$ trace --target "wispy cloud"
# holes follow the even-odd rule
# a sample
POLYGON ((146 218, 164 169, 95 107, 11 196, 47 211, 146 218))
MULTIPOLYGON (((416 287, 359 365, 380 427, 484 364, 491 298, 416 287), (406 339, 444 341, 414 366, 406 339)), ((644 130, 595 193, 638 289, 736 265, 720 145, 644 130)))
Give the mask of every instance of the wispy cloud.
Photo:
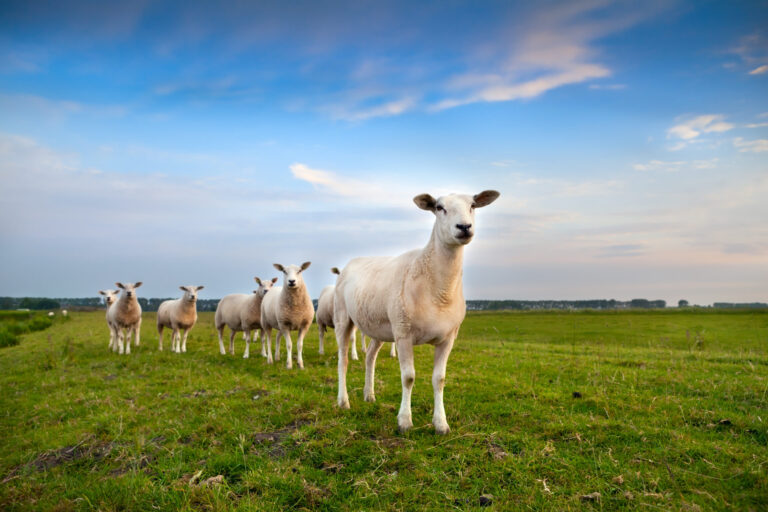
POLYGON ((768 139, 749 140, 745 140, 741 137, 733 138, 733 145, 741 152, 755 152, 755 153, 768 151, 768 139))
POLYGON ((759 75, 768 72, 768 41, 763 34, 757 32, 742 37, 738 44, 728 50, 727 53, 738 56, 741 62, 740 64, 733 67, 741 71, 746 70, 749 75, 759 75))
POLYGON ((764 74, 768 72, 768 65, 762 65, 754 69, 749 72, 750 75, 757 75, 764 74))
POLYGON ((724 121, 725 117, 719 114, 709 114, 695 117, 679 123, 668 129, 667 134, 667 139, 678 141, 667 149, 674 151, 683 149, 696 140, 702 134, 726 132, 734 128, 733 124, 724 121))
POLYGON ((643 164, 633 164, 633 170, 644 172, 651 171, 676 172, 683 170, 690 169, 699 170, 712 169, 717 167, 718 161, 717 157, 709 160, 679 161, 672 161, 652 160, 643 164))

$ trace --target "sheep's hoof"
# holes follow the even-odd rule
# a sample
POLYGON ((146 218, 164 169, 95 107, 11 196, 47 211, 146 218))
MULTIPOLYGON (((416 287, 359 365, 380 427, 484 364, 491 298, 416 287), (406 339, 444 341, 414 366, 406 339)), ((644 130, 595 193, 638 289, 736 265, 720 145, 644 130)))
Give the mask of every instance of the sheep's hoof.
POLYGON ((401 433, 405 433, 413 427, 413 425, 411 417, 402 417, 398 416, 398 428, 401 433))
POLYGON ((268 357, 266 353, 267 352, 262 351, 261 354, 262 357, 268 357))
POLYGON ((320 350, 319 353, 319 355, 323 355, 325 354, 323 350, 320 350))
POLYGON ((304 369, 304 365, 303 362, 298 362, 297 365, 299 369, 304 369))
POLYGON ((370 393, 365 395, 364 400, 367 402, 374 402, 376 401, 374 393, 370 393))
POLYGON ((356 354, 352 354, 351 359, 356 361, 359 360, 358 355, 356 354))
POLYGON ((350 409, 350 405, 349 401, 346 397, 345 399, 340 399, 337 401, 338 405, 339 408, 344 409, 350 409))
POLYGON ((249 354, 244 354, 243 357, 244 359, 248 359, 249 358, 249 354))
POLYGON ((274 360, 272 358, 268 358, 268 364, 274 364, 274 360))
POLYGON ((222 355, 226 355, 226 351, 222 350, 220 350, 220 354, 222 355))
POLYGON ((448 434, 450 432, 450 428, 448 424, 446 423, 447 424, 439 425, 435 424, 435 429, 437 434, 442 435, 448 434))

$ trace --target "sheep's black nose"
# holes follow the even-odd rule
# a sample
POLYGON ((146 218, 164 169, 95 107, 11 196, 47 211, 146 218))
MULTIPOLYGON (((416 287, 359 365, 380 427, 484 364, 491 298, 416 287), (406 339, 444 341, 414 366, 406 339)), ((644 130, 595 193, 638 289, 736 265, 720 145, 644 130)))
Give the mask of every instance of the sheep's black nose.
POLYGON ((295 285, 296 281, 294 280, 290 280, 289 279, 288 284, 292 286, 295 285))
POLYGON ((456 227, 460 230, 466 232, 470 230, 472 226, 471 224, 456 224, 456 227))

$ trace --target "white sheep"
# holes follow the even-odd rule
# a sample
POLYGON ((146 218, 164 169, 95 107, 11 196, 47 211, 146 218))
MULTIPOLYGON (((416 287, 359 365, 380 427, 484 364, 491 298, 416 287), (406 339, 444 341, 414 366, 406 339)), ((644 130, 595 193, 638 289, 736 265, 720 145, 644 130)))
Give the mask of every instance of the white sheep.
POLYGON ((215 313, 215 326, 217 330, 221 354, 225 356, 226 352, 223 340, 223 331, 225 326, 230 327, 230 354, 234 354, 234 339, 236 332, 242 331, 245 339, 245 350, 243 358, 249 358, 249 347, 251 340, 251 331, 256 331, 256 336, 262 341, 261 355, 268 358, 268 362, 272 363, 271 349, 266 353, 265 348, 265 343, 261 321, 261 306, 263 299, 277 281, 276 277, 271 280, 262 280, 257 277, 253 278, 260 287, 251 294, 231 294, 224 297, 220 300, 215 313))
POLYGON ((135 289, 142 285, 142 282, 133 283, 124 283, 117 282, 116 286, 122 290, 119 298, 107 311, 107 315, 108 323, 115 329, 117 346, 120 354, 130 354, 130 348, 131 334, 133 334, 135 347, 140 345, 140 338, 141 316, 142 311, 137 299, 135 289))
POLYGON ((337 280, 334 301, 334 320, 339 348, 338 368, 339 386, 337 402, 341 408, 350 408, 346 384, 349 339, 354 326, 373 338, 366 354, 366 370, 364 394, 365 401, 375 401, 374 388, 375 361, 382 341, 394 341, 397 345, 401 373, 402 399, 397 419, 399 428, 403 432, 412 428, 411 393, 415 378, 413 346, 430 343, 435 346, 433 377, 434 406, 433 423, 437 433, 444 434, 450 431, 445 415, 443 396, 447 361, 455 339, 466 312, 462 283, 463 248, 472 240, 475 209, 491 204, 500 194, 490 189, 473 196, 453 194, 435 199, 428 194, 417 195, 413 200, 419 208, 433 212, 436 217, 430 239, 425 248, 411 251, 396 257, 376 257, 356 258, 348 263, 337 280))
POLYGON ((117 351, 116 334, 114 327, 110 324, 108 311, 117 299, 118 293, 119 295, 119 290, 99 290, 99 294, 103 296, 105 301, 106 307, 106 319, 110 333, 109 348, 113 350, 113 351, 117 351))
MULTIPOLYGON (((333 315, 333 303, 334 299, 335 285, 328 285, 322 290, 318 301, 318 305, 316 315, 316 321, 318 326, 319 344, 319 354, 324 355, 324 341, 325 333, 328 328, 334 328, 333 315)), ((355 328, 352 333, 351 338, 351 360, 358 360, 358 353, 356 347, 356 335, 357 329, 355 328)), ((361 347, 364 353, 366 350, 366 338, 365 334, 361 333, 361 347)), ((392 357, 396 357, 396 353, 395 344, 392 342, 390 354, 392 357)), ((332 267, 331 271, 335 274, 340 274, 338 267, 332 267)))
POLYGON ((55 315, 54 312, 50 311, 52 312, 48 312, 48 317, 53 317, 55 315))
POLYGON ((273 292, 266 296, 262 303, 262 325, 266 333, 268 349, 271 345, 271 329, 278 329, 275 346, 275 360, 280 360, 280 348, 279 341, 281 337, 285 339, 287 356, 286 365, 288 369, 292 369, 292 341, 290 335, 291 330, 298 330, 297 351, 297 364, 299 368, 304 368, 303 357, 303 340, 312 323, 314 316, 314 307, 301 274, 305 270, 310 266, 311 262, 305 262, 300 266, 292 265, 284 266, 275 262, 274 267, 284 273, 284 286, 273 288, 273 292))
POLYGON ((62 311, 61 309, 61 314, 66 317, 68 314, 68 310, 64 309, 62 311))
POLYGON ((204 286, 182 286, 178 287, 185 293, 182 298, 171 300, 167 300, 161 303, 157 312, 157 327, 159 339, 159 350, 163 351, 163 331, 166 326, 172 329, 172 336, 171 340, 172 346, 171 351, 177 353, 186 352, 186 344, 189 331, 195 324, 197 320, 197 312, 196 308, 197 296, 198 291, 204 288, 204 286), (181 332, 183 330, 183 343, 181 332))

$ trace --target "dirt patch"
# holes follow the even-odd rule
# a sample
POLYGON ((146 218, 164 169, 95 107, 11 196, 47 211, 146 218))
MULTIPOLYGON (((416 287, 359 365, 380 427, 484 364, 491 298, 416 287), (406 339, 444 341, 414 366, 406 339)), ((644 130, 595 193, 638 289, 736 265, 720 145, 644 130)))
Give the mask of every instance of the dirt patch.
POLYGON ((118 444, 113 442, 111 443, 104 443, 91 446, 84 446, 82 443, 77 445, 69 446, 39 454, 28 466, 33 467, 39 471, 45 471, 65 463, 81 459, 88 458, 97 461, 101 460, 109 454, 118 444))
POLYGON ((298 430, 302 426, 311 423, 307 420, 299 420, 281 429, 268 432, 258 432, 253 435, 254 444, 266 447, 268 455, 272 458, 280 458, 285 456, 287 452, 286 447, 281 444, 283 440, 298 430))
POLYGON ((106 381, 111 381, 117 378, 117 374, 110 374, 104 377, 105 382, 106 381))

